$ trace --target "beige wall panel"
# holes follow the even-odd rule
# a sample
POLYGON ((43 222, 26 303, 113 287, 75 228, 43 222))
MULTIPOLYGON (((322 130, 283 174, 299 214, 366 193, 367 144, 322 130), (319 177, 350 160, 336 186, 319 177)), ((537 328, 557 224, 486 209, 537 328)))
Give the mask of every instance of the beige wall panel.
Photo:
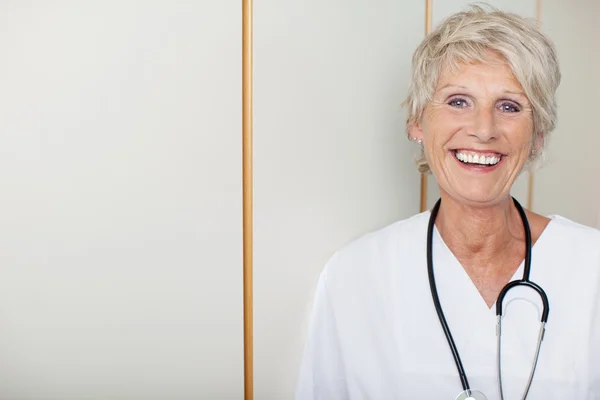
POLYGON ((598 123, 597 102, 600 91, 600 2, 593 0, 576 0, 568 2, 557 0, 543 0, 541 17, 544 29, 555 41, 560 56, 563 78, 558 94, 559 118, 557 128, 550 139, 546 165, 536 175, 534 190, 534 209, 543 214, 560 214, 583 224, 600 227, 600 165, 597 160, 600 146, 600 129, 598 123))
POLYGON ((256 400, 292 399, 307 329, 308 317, 318 276, 328 258, 341 246, 362 234, 418 212, 420 178, 412 160, 417 148, 407 140, 404 127, 406 114, 400 107, 408 87, 411 54, 424 34, 424 2, 415 2, 358 0, 353 2, 308 0, 299 2, 267 0, 255 3, 255 368, 256 400))
POLYGON ((0 46, 3 56, 0 65, 0 242, 0 399, 127 400, 241 399, 243 391, 242 350, 241 199, 241 103, 241 10, 239 1, 193 2, 111 0, 98 2, 64 1, 5 1, 0 9, 0 46))

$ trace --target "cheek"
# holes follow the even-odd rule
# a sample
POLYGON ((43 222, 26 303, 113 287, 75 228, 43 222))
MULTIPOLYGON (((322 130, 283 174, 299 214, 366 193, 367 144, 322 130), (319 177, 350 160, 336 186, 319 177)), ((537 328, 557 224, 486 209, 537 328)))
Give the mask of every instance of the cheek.
POLYGON ((426 143, 424 143, 424 149, 426 158, 434 173, 439 172, 440 168, 444 168, 442 166, 446 164, 446 158, 449 154, 446 150, 445 142, 446 144, 448 141, 448 139, 442 132, 438 131, 433 131, 434 133, 430 135, 426 143))
POLYGON ((437 128, 437 130, 446 131, 450 131, 454 130, 458 127, 467 125, 471 117, 469 113, 463 112, 457 112, 451 109, 447 108, 442 108, 440 107, 430 112, 429 115, 428 121, 431 126, 437 128))
POLYGON ((509 125, 508 138, 515 150, 522 150, 528 153, 533 143, 534 136, 533 127, 533 122, 526 120, 528 121, 515 121, 515 123, 509 125))
POLYGON ((429 147, 431 151, 435 152, 444 151, 446 143, 447 143, 465 127, 464 121, 462 121, 454 115, 447 113, 438 113, 435 119, 430 120, 424 132, 424 139, 427 147, 429 147))

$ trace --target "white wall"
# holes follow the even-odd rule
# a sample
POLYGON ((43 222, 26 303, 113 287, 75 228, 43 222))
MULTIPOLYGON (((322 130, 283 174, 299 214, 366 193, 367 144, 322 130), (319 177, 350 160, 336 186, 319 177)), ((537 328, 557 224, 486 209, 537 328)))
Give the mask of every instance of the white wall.
POLYGON ((584 224, 600 227, 600 165, 597 161, 600 144, 600 129, 598 121, 598 95, 600 91, 600 27, 598 23, 600 14, 600 2, 593 0, 578 0, 567 2, 556 0, 543 0, 542 9, 542 18, 543 28, 554 40, 559 53, 563 78, 558 94, 559 116, 558 125, 550 140, 547 165, 536 173, 534 191, 534 209, 543 214, 560 214, 584 224))
POLYGON ((404 128, 406 114, 400 107, 407 90, 411 53, 424 35, 424 2, 378 1, 307 0, 298 2, 272 0, 255 2, 255 252, 255 397, 261 400, 292 398, 306 332, 308 316, 318 275, 331 254, 345 243, 362 234, 418 212, 419 175, 412 160, 416 149, 407 139, 404 128))
POLYGON ((111 399, 242 399, 241 194, 240 128, 241 124, 241 10, 239 1, 197 2, 112 0, 91 2, 65 1, 2 2, 0 13, 0 254, 0 399, 111 399))

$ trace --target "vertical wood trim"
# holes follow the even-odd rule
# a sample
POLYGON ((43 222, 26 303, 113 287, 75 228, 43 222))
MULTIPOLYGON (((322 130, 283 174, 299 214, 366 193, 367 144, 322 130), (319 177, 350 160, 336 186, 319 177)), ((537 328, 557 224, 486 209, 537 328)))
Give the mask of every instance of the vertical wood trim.
MULTIPOLYGON (((530 170, 528 178, 527 201, 527 209, 532 210, 533 208, 533 195, 534 189, 535 173, 530 170)), ((541 25, 541 0, 536 0, 536 19, 540 27, 541 25)))
MULTIPOLYGON (((420 212, 424 212, 427 208, 427 200, 428 192, 427 194, 428 184, 428 175, 424 174, 421 174, 420 203, 420 212)), ((425 35, 429 34, 432 29, 432 5, 433 0, 425 0, 425 35)))
POLYGON ((424 212, 427 208, 427 198, 428 192, 427 194, 428 184, 428 176, 425 174, 421 174, 421 182, 420 203, 420 212, 424 212))
POLYGON ((433 6, 432 4, 433 0, 425 0, 426 4, 425 5, 425 33, 426 35, 430 33, 432 29, 432 10, 433 6))
POLYGON ((527 209, 532 210, 533 204, 533 196, 534 178, 534 174, 533 172, 529 172, 528 182, 527 199, 527 209))
POLYGON ((252 0, 242 0, 242 177, 243 193, 242 197, 243 217, 243 297, 244 371, 244 400, 253 400, 253 193, 252 130, 252 104, 252 18, 252 0))

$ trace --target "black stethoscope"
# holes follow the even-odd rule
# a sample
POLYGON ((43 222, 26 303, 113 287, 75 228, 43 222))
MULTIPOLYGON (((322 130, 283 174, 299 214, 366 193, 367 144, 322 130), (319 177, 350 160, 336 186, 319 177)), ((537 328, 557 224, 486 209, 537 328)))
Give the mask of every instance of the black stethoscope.
MULTIPOLYGON (((541 287, 529 279, 531 266, 531 230, 525 212, 517 200, 513 198, 514 203, 521 217, 525 233, 526 248, 525 253, 524 270, 522 279, 509 282, 501 291, 496 302, 497 326, 496 330, 497 342, 497 368, 500 399, 504 399, 503 395, 501 369, 501 337, 502 303, 505 296, 510 289, 519 286, 529 287, 538 293, 543 303, 543 311, 541 319, 541 324, 535 356, 528 383, 521 399, 526 399, 533 379, 549 313, 549 304, 547 295, 541 287)), ((485 395, 477 390, 471 389, 457 349, 443 312, 437 291, 433 267, 433 251, 432 247, 435 222, 441 202, 439 198, 431 212, 427 235, 427 260, 429 280, 432 297, 439 319, 454 359, 458 372, 463 390, 456 398, 456 400, 486 400, 485 395)))

